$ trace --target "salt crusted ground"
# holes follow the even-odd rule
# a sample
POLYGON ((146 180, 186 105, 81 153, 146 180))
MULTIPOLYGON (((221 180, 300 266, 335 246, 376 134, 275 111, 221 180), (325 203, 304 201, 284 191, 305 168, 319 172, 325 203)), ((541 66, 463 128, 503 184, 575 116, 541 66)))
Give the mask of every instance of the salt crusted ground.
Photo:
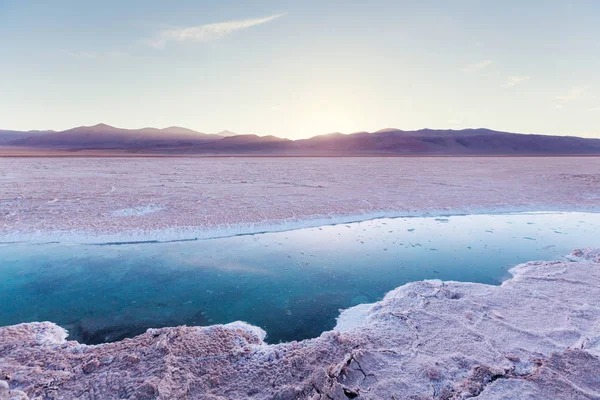
POLYGON ((0 241, 31 239, 33 234, 46 239, 48 231, 80 232, 110 235, 131 231, 147 232, 140 239, 174 239, 213 233, 232 234, 261 230, 270 225, 290 228, 310 224, 309 219, 324 218, 311 224, 320 225, 334 221, 345 222, 364 216, 394 216, 429 213, 464 213, 504 211, 600 210, 600 157, 524 158, 501 157, 455 158, 442 157, 432 158, 415 157, 411 158, 63 158, 0 158, 0 241))
MULTIPOLYGON (((337 329, 314 340, 275 345, 264 345, 262 330, 242 323, 223 326, 162 328, 120 342, 91 347, 67 341, 65 331, 48 322, 0 328, 0 399, 101 399, 124 398, 147 399, 348 399, 454 399, 472 397, 483 399, 599 399, 600 391, 600 251, 576 251, 577 262, 531 263, 514 268, 515 277, 498 287, 478 284, 434 281, 414 282, 390 292, 380 303, 351 309, 341 314, 337 329)), ((194 158, 146 159, 0 158, 0 237, 7 239, 19 232, 25 238, 58 231, 113 235, 126 231, 159 232, 192 229, 207 231, 238 224, 229 234, 251 229, 248 224, 295 224, 314 218, 350 218, 354 215, 385 216, 453 212, 541 210, 600 210, 600 158, 422 158, 316 159, 194 158)))
POLYGON ((474 397, 484 399, 599 399, 600 392, 600 250, 577 250, 567 260, 552 262, 531 262, 512 269, 514 277, 497 286, 469 283, 426 281, 407 284, 388 293, 380 303, 349 309, 340 316, 337 331, 326 332, 316 339, 269 346, 262 342, 263 331, 242 323, 208 327, 182 327, 151 330, 135 338, 98 346, 87 346, 65 340, 66 332, 49 322, 24 324, 0 328, 0 399, 248 399, 458 399, 474 397))

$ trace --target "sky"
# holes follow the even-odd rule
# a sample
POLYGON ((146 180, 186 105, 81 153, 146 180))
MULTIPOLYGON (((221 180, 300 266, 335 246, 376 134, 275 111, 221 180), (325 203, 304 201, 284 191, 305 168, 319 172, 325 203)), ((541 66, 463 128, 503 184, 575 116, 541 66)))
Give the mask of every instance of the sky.
POLYGON ((0 0, 0 130, 64 129, 100 123, 126 128, 182 126, 210 134, 224 130, 292 138, 301 138, 332 132, 373 131, 390 127, 403 129, 484 127, 503 131, 600 137, 600 0, 411 1, 245 0, 103 0, 0 0))

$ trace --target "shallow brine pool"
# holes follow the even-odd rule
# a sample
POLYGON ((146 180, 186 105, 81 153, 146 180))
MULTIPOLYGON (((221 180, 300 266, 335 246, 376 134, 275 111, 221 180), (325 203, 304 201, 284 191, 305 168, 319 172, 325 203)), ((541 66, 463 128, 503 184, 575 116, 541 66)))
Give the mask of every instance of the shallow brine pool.
POLYGON ((100 343, 137 335, 152 327, 187 325, 205 325, 243 320, 263 328, 268 332, 267 341, 273 343, 314 337, 334 327, 340 309, 381 299, 386 292, 407 282, 425 279, 453 280, 497 284, 509 276, 507 270, 518 263, 539 259, 548 260, 563 256, 578 247, 600 247, 600 213, 527 213, 521 214, 382 219, 355 223, 281 232, 182 242, 108 245, 88 245, 9 243, 0 245, 0 305, 0 325, 49 320, 69 329, 70 338, 87 343, 100 343))

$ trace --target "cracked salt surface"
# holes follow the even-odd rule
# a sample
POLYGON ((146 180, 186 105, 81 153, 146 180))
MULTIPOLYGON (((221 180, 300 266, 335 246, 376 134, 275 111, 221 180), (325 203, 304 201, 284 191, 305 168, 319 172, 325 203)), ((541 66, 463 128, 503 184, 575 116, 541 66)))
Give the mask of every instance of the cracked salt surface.
MULTIPOLYGON (((508 276, 507 267, 532 259, 556 259, 579 245, 600 246, 600 213, 525 213, 520 214, 381 219, 348 224, 216 239, 163 243, 135 243, 103 246, 67 243, 16 243, 0 246, 0 268, 6 279, 0 283, 0 303, 6 305, 0 317, 0 325, 43 320, 53 321, 68 329, 71 338, 87 343, 100 343, 137 335, 149 328, 182 325, 206 325, 243 320, 267 330, 269 343, 316 337, 335 326, 340 309, 379 300, 387 292, 407 282, 434 279, 498 284, 508 276)), ((353 324, 345 319, 337 325, 353 324)))

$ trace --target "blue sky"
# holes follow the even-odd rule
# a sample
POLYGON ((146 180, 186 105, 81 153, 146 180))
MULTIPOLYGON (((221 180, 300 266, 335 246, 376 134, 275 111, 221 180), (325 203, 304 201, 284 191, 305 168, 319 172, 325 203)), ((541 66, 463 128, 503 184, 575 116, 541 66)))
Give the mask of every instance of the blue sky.
POLYGON ((498 1, 326 1, 216 1, 110 0, 101 2, 66 0, 0 0, 0 129, 63 129, 102 122, 126 128, 183 126, 205 132, 231 131, 297 138, 337 131, 346 133, 392 127, 404 129, 485 127, 507 131, 600 137, 600 0, 498 1))

